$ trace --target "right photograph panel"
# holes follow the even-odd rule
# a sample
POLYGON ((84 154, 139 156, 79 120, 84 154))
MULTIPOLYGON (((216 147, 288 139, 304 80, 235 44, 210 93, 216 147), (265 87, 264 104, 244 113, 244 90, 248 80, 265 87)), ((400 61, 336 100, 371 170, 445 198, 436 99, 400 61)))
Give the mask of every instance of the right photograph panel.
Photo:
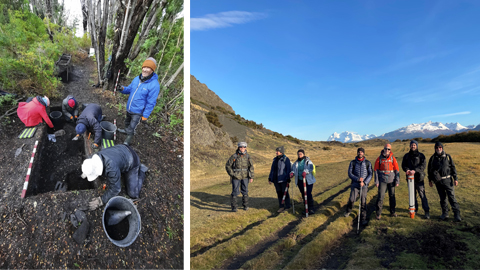
POLYGON ((190 265, 191 269, 281 269, 478 268, 480 213, 478 196, 480 169, 480 112, 477 105, 480 95, 480 37, 478 33, 480 3, 473 1, 276 1, 213 1, 191 1, 190 118, 190 265))

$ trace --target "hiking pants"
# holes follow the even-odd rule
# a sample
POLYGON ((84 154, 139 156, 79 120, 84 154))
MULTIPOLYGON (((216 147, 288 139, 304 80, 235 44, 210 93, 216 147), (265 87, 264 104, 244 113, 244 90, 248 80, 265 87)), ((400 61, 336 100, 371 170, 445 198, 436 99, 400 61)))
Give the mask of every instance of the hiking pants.
POLYGON ((395 195, 395 187, 396 183, 395 181, 391 183, 379 182, 377 201, 376 202, 376 211, 377 217, 381 212, 383 207, 383 203, 386 191, 388 191, 389 195, 389 202, 390 212, 391 214, 395 213, 396 202, 395 195))
POLYGON ((239 190, 239 186, 241 190, 241 194, 244 196, 248 196, 248 189, 249 179, 247 178, 244 179, 239 180, 237 179, 233 179, 232 182, 232 191, 231 196, 236 196, 240 194, 239 190))
POLYGON ((440 181, 435 183, 440 199, 440 204, 442 209, 442 213, 448 213, 449 209, 447 202, 447 197, 454 213, 459 212, 460 212, 458 203, 457 202, 455 198, 453 182, 451 179, 443 179, 440 181))
POLYGON ((283 205, 282 202, 283 197, 287 184, 286 180, 285 182, 277 183, 274 182, 279 204, 279 208, 283 208, 282 207, 286 209, 290 208, 290 199, 289 192, 287 191, 285 199, 285 203, 283 205))
POLYGON ((422 207, 425 212, 429 212, 429 207, 428 202, 425 191, 425 186, 423 181, 421 182, 415 182, 415 211, 417 212, 419 208, 418 206, 417 195, 418 194, 420 198, 422 203, 422 207))
MULTIPOLYGON (((307 202, 309 211, 312 210, 313 210, 313 198, 312 196, 313 184, 309 185, 308 184, 306 185, 307 191, 307 202)), ((304 206, 305 204, 305 197, 304 190, 303 181, 299 182, 298 187, 302 195, 302 199, 304 206)))
POLYGON ((129 135, 134 135, 135 131, 135 130, 141 119, 142 115, 138 114, 130 113, 128 111, 126 112, 125 125, 125 130, 128 136, 129 135))
MULTIPOLYGON (((360 188, 352 186, 350 195, 348 203, 347 202, 346 212, 349 213, 351 212, 354 204, 358 197, 360 192, 360 188)), ((362 191, 360 196, 361 202, 361 220, 365 220, 367 215, 366 206, 366 197, 368 189, 368 186, 364 185, 362 188, 362 191)))

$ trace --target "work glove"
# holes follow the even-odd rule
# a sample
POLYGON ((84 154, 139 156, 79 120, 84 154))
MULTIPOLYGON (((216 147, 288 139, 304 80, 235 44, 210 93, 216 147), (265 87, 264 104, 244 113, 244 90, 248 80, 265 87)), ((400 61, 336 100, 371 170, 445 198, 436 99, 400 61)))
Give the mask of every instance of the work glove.
POLYGON ((291 178, 288 178, 287 181, 287 183, 290 183, 291 182, 291 178))
POLYGON ((95 143, 92 143, 92 149, 99 149, 99 145, 95 143))
POLYGON ((101 197, 97 197, 95 198, 91 201, 89 203, 89 210, 92 211, 103 205, 103 203, 101 199, 101 197))
POLYGON ((80 135, 78 134, 71 140, 73 141, 77 141, 78 140, 80 135))
POLYGON ((303 178, 307 177, 306 176, 306 172, 303 172, 302 175, 303 178))
POLYGON ((72 117, 71 115, 70 120, 73 120, 73 116, 72 117))
POLYGON ((294 174, 292 171, 290 174, 290 178, 293 178, 294 174))
POLYGON ((147 122, 147 118, 146 118, 142 116, 141 121, 143 121, 141 122, 145 124, 147 122))
POLYGON ((120 85, 118 85, 116 89, 116 91, 120 91, 120 92, 124 90, 124 87, 120 85))

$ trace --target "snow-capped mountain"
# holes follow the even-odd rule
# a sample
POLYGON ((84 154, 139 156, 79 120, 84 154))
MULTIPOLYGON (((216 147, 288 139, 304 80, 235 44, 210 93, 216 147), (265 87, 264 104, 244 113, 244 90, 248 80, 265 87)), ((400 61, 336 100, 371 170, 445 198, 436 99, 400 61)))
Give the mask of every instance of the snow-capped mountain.
POLYGON ((354 132, 344 131, 346 132, 338 133, 334 132, 327 140, 328 141, 339 141, 345 143, 352 142, 356 142, 371 139, 377 137, 373 134, 369 135, 359 135, 358 133, 354 132))
POLYGON ((448 135, 469 130, 471 129, 480 130, 480 124, 476 126, 474 125, 464 126, 457 122, 455 123, 448 123, 444 124, 440 122, 435 122, 429 121, 429 122, 417 124, 414 123, 391 132, 385 133, 377 137, 374 135, 364 135, 362 136, 357 133, 348 131, 340 133, 335 132, 329 137, 327 141, 338 141, 346 143, 351 142, 356 142, 375 138, 386 139, 393 141, 397 139, 411 139, 420 137, 423 138, 434 138, 440 135, 448 135))

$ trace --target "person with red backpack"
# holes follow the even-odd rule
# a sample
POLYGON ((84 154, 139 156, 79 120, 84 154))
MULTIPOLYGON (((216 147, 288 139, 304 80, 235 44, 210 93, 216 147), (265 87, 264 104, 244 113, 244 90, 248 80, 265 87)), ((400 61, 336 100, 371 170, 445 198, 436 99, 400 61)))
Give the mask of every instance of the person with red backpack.
POLYGON ((397 217, 395 210, 396 205, 395 192, 395 187, 398 186, 400 181, 399 176, 399 167, 396 159, 393 155, 391 148, 391 144, 386 144, 380 155, 376 160, 374 168, 375 174, 375 183, 378 188, 378 194, 376 204, 376 219, 380 220, 381 216, 381 212, 383 207, 383 203, 386 191, 388 190, 389 197, 390 217, 397 217))

